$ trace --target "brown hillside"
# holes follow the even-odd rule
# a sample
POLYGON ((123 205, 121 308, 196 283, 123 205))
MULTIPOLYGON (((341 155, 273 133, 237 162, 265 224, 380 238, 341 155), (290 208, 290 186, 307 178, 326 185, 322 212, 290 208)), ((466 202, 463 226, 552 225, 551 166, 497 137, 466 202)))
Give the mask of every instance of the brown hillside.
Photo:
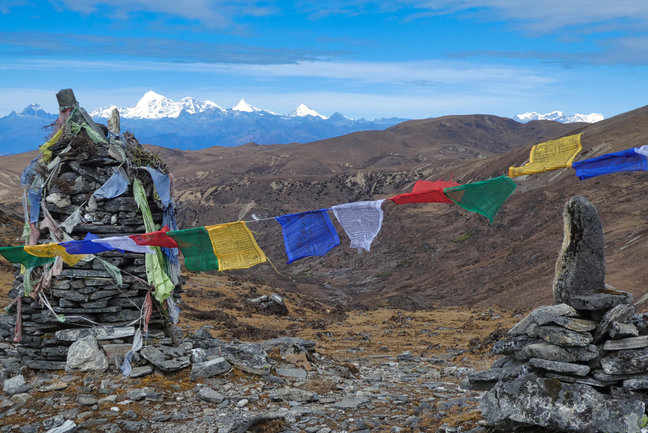
MULTIPOLYGON (((422 304, 499 304, 505 307, 532 306, 549 303, 553 267, 562 239, 561 209, 565 200, 572 195, 582 193, 597 205, 606 229, 609 284, 642 294, 648 274, 637 262, 645 255, 640 222, 648 211, 640 200, 646 192, 639 182, 644 173, 617 174, 580 182, 570 168, 515 180, 520 187, 506 203, 491 226, 481 215, 469 213, 454 205, 438 204, 399 206, 387 201, 383 228, 368 254, 349 250, 346 235, 340 230, 342 245, 322 258, 308 258, 286 266, 280 227, 274 220, 249 223, 261 246, 282 274, 276 274, 268 264, 236 273, 265 279, 287 288, 346 304, 381 305, 414 308, 422 304)), ((180 228, 267 217, 320 208, 351 201, 383 198, 409 190, 416 180, 454 177, 461 182, 469 182, 506 174, 509 166, 524 163, 533 144, 582 130, 584 151, 579 159, 638 145, 648 137, 648 108, 642 108, 593 125, 581 124, 564 125, 547 121, 520 124, 509 119, 486 115, 454 116, 406 122, 383 131, 367 131, 312 143, 265 146, 250 144, 235 148, 215 147, 193 152, 154 148, 171 165, 175 178, 180 228)), ((30 157, 0 157, 1 168, 9 162, 23 168, 30 157)), ((1 200, 16 205, 19 196, 1 200)))

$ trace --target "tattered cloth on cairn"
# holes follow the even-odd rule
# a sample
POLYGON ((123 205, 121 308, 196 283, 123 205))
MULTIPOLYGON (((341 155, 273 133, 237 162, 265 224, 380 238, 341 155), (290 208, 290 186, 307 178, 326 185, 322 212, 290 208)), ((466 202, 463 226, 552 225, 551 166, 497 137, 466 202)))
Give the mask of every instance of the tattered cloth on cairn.
POLYGON ((94 122, 78 104, 70 88, 58 93, 60 112, 52 137, 40 148, 41 152, 29 165, 21 176, 25 221, 23 237, 27 246, 0 248, 0 254, 10 261, 22 263, 10 294, 12 300, 11 315, 0 320, 0 336, 15 341, 24 364, 35 369, 64 369, 68 346, 80 337, 91 334, 103 343, 111 342, 129 346, 137 330, 150 330, 150 337, 163 337, 161 329, 178 318, 173 289, 179 285, 178 249, 139 245, 127 235, 157 231, 164 225, 175 228, 174 204, 171 194, 171 177, 164 162, 141 146, 131 133, 120 134, 118 114, 115 110, 107 128, 94 122), (154 298, 152 312, 147 301, 154 298), (55 248, 47 244, 63 242, 55 248))

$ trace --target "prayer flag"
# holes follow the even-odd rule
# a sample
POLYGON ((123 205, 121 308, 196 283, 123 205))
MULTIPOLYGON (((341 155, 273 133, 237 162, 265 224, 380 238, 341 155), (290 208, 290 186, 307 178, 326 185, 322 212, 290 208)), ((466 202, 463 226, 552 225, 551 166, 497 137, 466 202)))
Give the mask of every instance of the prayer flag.
POLYGON ((13 247, 0 247, 0 254, 7 260, 12 263, 20 263, 26 268, 30 268, 44 265, 55 261, 55 257, 37 257, 26 252, 23 246, 17 246, 13 247))
POLYGON ((159 171, 151 167, 144 167, 149 172, 151 176, 158 196, 165 210, 171 202, 171 194, 170 190, 171 186, 170 176, 159 171))
POLYGON ((257 244, 252 234, 243 221, 235 222, 217 225, 207 226, 205 228, 209 234, 213 250, 218 260, 219 267, 219 271, 223 271, 233 269, 245 269, 266 261, 266 257, 257 244))
POLYGON ((179 248, 175 240, 166 234, 170 231, 168 226, 164 226, 161 230, 150 232, 145 234, 137 235, 131 235, 130 237, 139 245, 157 246, 161 247, 172 248, 179 248))
MULTIPOLYGON (((164 256, 159 247, 147 247, 152 253, 145 256, 145 264, 148 282, 155 287, 154 296, 161 303, 171 295, 175 285, 164 270, 165 266, 164 256)), ((157 228, 153 220, 152 215, 144 189, 139 179, 135 178, 133 182, 133 194, 137 205, 141 212, 143 220, 147 233, 154 232, 157 228)), ((130 240, 135 243, 133 239, 130 240)))
POLYGON ((280 216, 275 218, 282 226, 286 252, 288 257, 288 264, 305 257, 312 256, 320 256, 324 255, 331 249, 340 243, 338 235, 327 213, 328 209, 322 209, 318 210, 280 216))
MULTIPOLYGON (((380 230, 383 218, 383 213, 381 206, 384 200, 377 200, 375 201, 362 201, 333 206, 332 210, 335 216, 351 240, 350 247, 357 248, 359 253, 363 249, 370 252, 370 245, 380 230)), ((450 201, 444 196, 446 200, 450 201)))
POLYGON ((83 240, 78 240, 62 242, 59 244, 64 247, 67 253, 72 254, 95 254, 106 251, 113 250, 112 247, 107 245, 100 242, 92 242, 93 239, 97 239, 100 240, 98 236, 88 232, 83 240))
POLYGON ((112 249, 134 252, 139 253, 153 254, 154 252, 150 247, 146 246, 142 246, 138 245, 135 241, 128 236, 115 236, 111 237, 92 239, 91 242, 98 243, 108 246, 112 249))
POLYGON ((199 227, 190 229, 171 231, 166 233, 173 238, 184 255, 186 269, 192 271, 197 272, 213 270, 219 270, 219 265, 218 260, 214 252, 211 240, 208 232, 205 227, 199 227))
POLYGON ((582 134, 577 134, 537 144, 532 147, 530 154, 529 162, 521 167, 509 167, 509 174, 510 177, 539 173, 548 171, 572 166, 572 161, 582 148, 580 139, 582 134))
POLYGON ((52 152, 50 149, 51 146, 57 144, 60 138, 64 131, 63 127, 52 136, 52 137, 39 148, 42 155, 41 160, 44 162, 49 162, 52 156, 52 152))
POLYGON ((128 190, 128 186, 130 182, 129 178, 120 166, 105 183, 100 188, 95 191, 93 195, 98 198, 111 199, 119 196, 128 190))
POLYGON ((443 203, 452 203, 452 201, 447 198, 443 192, 444 189, 450 187, 459 186, 460 184, 453 181, 441 181, 443 180, 431 181, 419 180, 415 184, 411 193, 403 193, 388 199, 398 204, 419 203, 430 203, 434 202, 443 203))
POLYGON ((495 178, 445 189, 444 192, 452 201, 467 210, 478 213, 485 216, 492 222, 495 215, 501 206, 516 188, 516 183, 506 175, 495 178))
POLYGON ((593 158, 575 162, 572 165, 576 171, 576 175, 582 180, 605 174, 628 171, 644 171, 648 170, 648 146, 640 146, 642 147, 633 148, 606 154, 593 158))
POLYGON ((24 247, 26 252, 34 256, 41 257, 55 257, 60 256, 64 262, 70 266, 74 266, 86 256, 83 255, 69 254, 64 247, 57 243, 46 243, 48 244, 30 245, 24 247))

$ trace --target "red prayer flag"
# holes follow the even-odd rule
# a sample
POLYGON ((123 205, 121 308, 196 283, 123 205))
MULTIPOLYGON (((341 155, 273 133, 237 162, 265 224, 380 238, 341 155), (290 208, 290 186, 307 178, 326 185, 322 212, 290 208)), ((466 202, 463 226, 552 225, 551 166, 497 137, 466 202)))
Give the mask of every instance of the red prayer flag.
POLYGON ((166 234, 169 230, 168 226, 164 226, 161 230, 140 235, 134 235, 128 236, 134 240, 136 244, 144 246, 156 246, 170 248, 179 248, 175 240, 171 237, 166 234))
POLYGON ((441 181, 443 180, 431 181, 419 180, 415 184, 411 193, 406 193, 400 194, 388 199, 398 204, 419 203, 430 203, 434 202, 443 203, 453 203, 443 192, 444 188, 459 186, 461 185, 453 181, 441 181))

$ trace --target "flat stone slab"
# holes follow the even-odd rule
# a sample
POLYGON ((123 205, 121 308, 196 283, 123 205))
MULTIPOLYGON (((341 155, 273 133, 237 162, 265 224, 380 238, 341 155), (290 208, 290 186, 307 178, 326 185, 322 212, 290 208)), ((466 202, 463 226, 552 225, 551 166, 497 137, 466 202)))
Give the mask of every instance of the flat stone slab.
POLYGON ((314 392, 292 387, 285 387, 283 388, 277 389, 270 392, 268 396, 272 401, 295 401, 301 403, 305 403, 319 400, 318 399, 318 395, 314 392))
POLYGON ((508 335, 513 336, 524 335, 532 324, 543 325, 552 322, 561 317, 565 316, 574 317, 578 316, 578 312, 572 307, 563 303, 561 304, 546 306, 542 306, 535 309, 515 325, 508 331, 508 335))
POLYGON ((100 327, 88 328, 68 329, 57 331, 55 334, 55 338, 60 341, 65 341, 72 342, 89 335, 93 335, 98 340, 123 339, 123 338, 133 336, 135 332, 135 328, 132 326, 127 327, 100 327))
POLYGON ((648 390, 648 375, 641 378, 629 379, 623 381, 623 387, 630 390, 648 390))
POLYGON ((304 369, 300 368, 281 367, 277 367, 275 370, 277 375, 285 377, 289 377, 293 378, 304 379, 307 377, 307 373, 304 369))
POLYGON ((253 374, 262 375, 270 374, 271 366, 268 360, 266 352, 260 345, 251 343, 243 343, 239 344, 227 344, 220 347, 220 353, 226 360, 240 370, 253 374))
POLYGON ((631 323, 623 323, 614 321, 612 324, 608 334, 612 339, 621 339, 631 337, 639 337, 639 331, 635 325, 631 323))
POLYGON ((630 303, 623 303, 613 307, 605 313, 594 333, 594 342, 597 343, 603 340, 608 334, 614 322, 626 323, 630 323, 635 313, 635 306, 630 303))
POLYGON ((610 351, 615 350, 636 349, 648 347, 648 336, 640 336, 638 337, 633 337, 617 340, 608 340, 604 343, 603 348, 604 350, 608 350, 610 351))
POLYGON ((367 397, 361 396, 363 397, 345 397, 340 401, 332 404, 331 406, 340 409, 356 409, 361 406, 370 402, 370 399, 367 397))
POLYGON ((66 361, 50 361, 34 359, 26 358, 22 358, 22 363, 29 368, 35 370, 64 370, 66 366, 66 361))
POLYGON ((192 364, 191 369, 190 380, 196 380, 202 378, 206 378, 211 377, 229 372, 232 368, 230 364, 224 358, 221 357, 213 359, 207 361, 195 363, 192 364))
POLYGON ((610 374, 606 373, 601 369, 597 369, 592 371, 592 376, 599 380, 603 381, 614 382, 620 382, 629 379, 635 379, 644 377, 644 374, 610 374))
POLYGON ((191 364, 189 356, 183 356, 176 358, 167 358, 163 352, 153 346, 145 346, 140 350, 140 354, 148 361, 165 372, 172 372, 180 370, 187 367, 191 364))
POLYGON ((559 316, 560 317, 556 317, 551 321, 555 324, 567 329, 578 332, 588 332, 593 330, 597 328, 598 323, 593 321, 579 318, 559 316))
POLYGON ((589 295, 573 296, 568 303, 578 310, 586 310, 590 311, 599 310, 605 310, 621 304, 625 304, 633 302, 633 297, 631 293, 625 292, 621 292, 617 293, 597 293, 589 295))
POLYGON ((531 344, 542 342, 543 340, 523 334, 519 336, 506 336, 495 343, 492 350, 493 353, 499 355, 511 355, 525 347, 531 344))
POLYGON ((574 374, 579 376, 583 376, 587 375, 590 371, 590 367, 586 365, 576 364, 557 361, 552 361, 536 358, 531 358, 528 362, 532 366, 546 370, 554 371, 559 373, 574 374))
POLYGON ((553 361, 571 362, 584 361, 589 361, 598 357, 599 353, 598 347, 591 344, 587 346, 577 347, 564 347, 552 344, 546 342, 542 342, 526 346, 514 354, 519 361, 525 361, 532 358, 538 358, 553 361))
POLYGON ((132 367, 131 372, 129 376, 131 378, 137 378, 146 376, 152 373, 153 373, 153 368, 149 365, 144 365, 146 366, 132 367))
POLYGON ((284 348, 294 346, 301 347, 307 350, 313 350, 316 346, 317 343, 314 341, 296 337, 279 337, 273 339, 265 340, 258 343, 263 349, 267 351, 273 348, 284 348))
POLYGON ((601 366, 604 372, 608 374, 642 374, 648 371, 648 348, 643 348, 639 349, 636 349, 613 351, 601 359, 601 366))
POLYGON ((549 343, 561 346, 586 346, 593 342, 593 336, 589 333, 585 333, 577 332, 557 326, 539 326, 536 330, 539 337, 549 343))
POLYGON ((550 378, 554 378, 566 383, 577 383, 591 386, 601 388, 605 388, 618 382, 614 381, 601 381, 589 376, 579 377, 571 376, 563 374, 547 372, 546 377, 550 378))
POLYGON ((117 306, 109 306, 101 308, 71 308, 53 307, 53 309, 56 313, 67 314, 87 314, 110 313, 116 313, 121 311, 123 307, 117 306))

